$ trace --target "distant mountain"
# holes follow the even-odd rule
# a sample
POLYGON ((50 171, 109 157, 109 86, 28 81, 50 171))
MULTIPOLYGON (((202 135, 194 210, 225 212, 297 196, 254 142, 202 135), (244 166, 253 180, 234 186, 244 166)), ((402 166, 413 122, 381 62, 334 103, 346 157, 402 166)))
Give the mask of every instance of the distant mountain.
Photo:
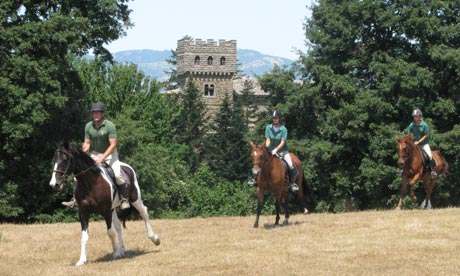
MULTIPOLYGON (((164 80, 168 77, 165 71, 169 71, 170 65, 165 61, 171 57, 171 51, 167 50, 160 51, 156 50, 128 50, 126 51, 115 52, 113 55, 115 60, 119 62, 128 62, 137 64, 139 69, 143 71, 147 75, 157 78, 159 80, 164 80)), ((284 65, 290 65, 293 61, 289 59, 285 58, 266 55, 254 50, 238 49, 237 52, 239 66, 238 69, 248 76, 261 75, 273 69, 275 64, 281 67, 284 65)))

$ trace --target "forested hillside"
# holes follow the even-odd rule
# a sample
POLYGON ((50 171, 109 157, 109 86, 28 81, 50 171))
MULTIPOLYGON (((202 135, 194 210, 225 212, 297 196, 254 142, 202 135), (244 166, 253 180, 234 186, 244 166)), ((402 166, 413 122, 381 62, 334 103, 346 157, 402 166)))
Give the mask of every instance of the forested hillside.
MULTIPOLYGON (((106 115, 118 128, 120 157, 136 169, 146 205, 155 217, 182 217, 253 214, 255 205, 254 190, 245 184, 250 175, 249 140, 263 141, 263 126, 271 120, 267 114, 254 114, 260 118, 255 130, 249 130, 242 107, 251 104, 251 98, 238 98, 234 106, 225 100, 216 118, 205 118, 204 106, 197 88, 190 82, 184 94, 174 97, 158 93, 163 84, 140 73, 135 65, 110 63, 112 56, 102 45, 121 37, 130 24, 126 1, 111 0, 89 5, 83 1, 36 1, 32 3, 7 0, 1 3, 0 61, 0 220, 18 222, 75 220, 74 211, 61 206, 60 202, 72 196, 71 176, 64 191, 54 192, 47 186, 51 175, 51 163, 56 141, 67 140, 79 146, 83 138, 83 126, 90 119, 89 106, 94 101, 104 102, 108 110, 106 115), (90 61, 83 58, 91 48, 98 58, 90 61)), ((295 64, 288 68, 277 67, 259 78, 262 88, 270 93, 271 108, 280 109, 285 115, 283 119, 289 131, 289 148, 302 159, 309 192, 308 206, 317 211, 339 212, 353 210, 394 208, 399 197, 401 177, 397 171, 395 135, 404 132, 411 120, 411 110, 421 108, 431 129, 431 149, 440 149, 450 165, 451 174, 438 180, 433 199, 434 207, 459 205, 459 153, 460 128, 458 124, 460 104, 459 77, 460 49, 459 8, 450 1, 333 1, 319 0, 312 10, 312 16, 304 22, 309 51, 300 54, 295 64)), ((272 213, 272 204, 266 204, 265 213, 272 213)), ((419 198, 425 194, 419 187, 416 192, 419 198)), ((406 208, 414 208, 416 204, 406 204, 406 208)))

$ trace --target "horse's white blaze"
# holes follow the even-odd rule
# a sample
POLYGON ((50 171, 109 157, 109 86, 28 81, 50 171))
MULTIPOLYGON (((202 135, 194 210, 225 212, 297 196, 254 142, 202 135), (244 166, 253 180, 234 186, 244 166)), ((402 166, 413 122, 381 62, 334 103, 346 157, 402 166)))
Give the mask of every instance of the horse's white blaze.
POLYGON ((49 185, 54 188, 54 187, 57 183, 56 179, 56 175, 57 165, 59 164, 55 163, 53 169, 52 177, 50 181, 49 185))
POLYGON ((254 156, 257 156, 257 152, 255 150, 254 152, 254 156))

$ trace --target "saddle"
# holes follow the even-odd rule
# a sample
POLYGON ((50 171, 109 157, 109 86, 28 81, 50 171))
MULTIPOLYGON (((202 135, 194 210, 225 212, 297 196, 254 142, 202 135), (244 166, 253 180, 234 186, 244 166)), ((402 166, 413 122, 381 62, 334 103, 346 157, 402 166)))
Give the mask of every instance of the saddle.
MULTIPOLYGON (((428 155, 422 148, 421 151, 422 155, 423 169, 424 174, 427 171, 431 171, 430 164, 430 160, 428 155)), ((436 166, 436 161, 433 157, 433 161, 436 166)))
POLYGON ((287 162, 286 163, 285 159, 278 155, 276 156, 280 159, 284 169, 285 173, 285 177, 288 181, 288 183, 292 182, 292 180, 290 178, 289 170, 289 166, 287 162))
MULTIPOLYGON (((114 172, 111 166, 108 164, 104 162, 103 162, 99 164, 98 165, 99 170, 100 169, 102 173, 106 175, 110 181, 110 183, 114 191, 118 191, 118 185, 117 185, 114 172)), ((128 183, 127 178, 127 176, 123 170, 124 169, 121 169, 121 173, 124 179, 125 179, 125 183, 128 183)), ((115 194, 114 192, 114 196, 115 198, 115 194)))

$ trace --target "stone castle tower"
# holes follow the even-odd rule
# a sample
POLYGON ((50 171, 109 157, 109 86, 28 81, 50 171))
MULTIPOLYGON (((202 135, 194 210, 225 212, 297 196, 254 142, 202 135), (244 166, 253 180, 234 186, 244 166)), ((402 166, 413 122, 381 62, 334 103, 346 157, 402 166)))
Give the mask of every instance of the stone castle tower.
POLYGON ((188 39, 182 39, 177 41, 176 58, 176 69, 180 87, 184 87, 188 80, 192 80, 202 94, 204 102, 208 109, 208 113, 213 113, 217 111, 221 103, 222 98, 227 95, 231 98, 233 91, 233 79, 236 74, 237 68, 237 45, 236 40, 227 41, 223 40, 216 41, 212 40, 205 40, 198 39, 194 40, 188 39))

